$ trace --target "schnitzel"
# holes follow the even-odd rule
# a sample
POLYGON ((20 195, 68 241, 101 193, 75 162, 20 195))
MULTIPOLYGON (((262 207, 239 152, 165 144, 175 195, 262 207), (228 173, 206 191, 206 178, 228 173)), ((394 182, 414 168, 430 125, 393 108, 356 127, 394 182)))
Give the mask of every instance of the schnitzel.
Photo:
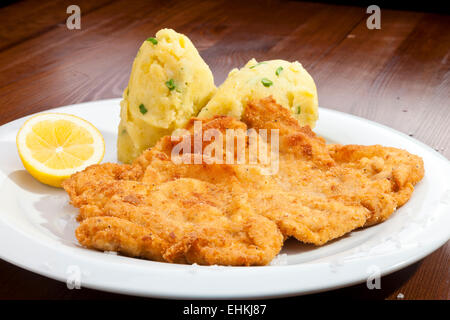
MULTIPOLYGON (((281 109, 271 98, 248 104, 244 120, 252 128, 280 128, 280 170, 278 176, 292 196, 306 198, 300 203, 309 207, 315 206, 323 200, 327 203, 323 208, 327 207, 330 211, 326 216, 327 225, 324 229, 322 223, 317 224, 313 228, 320 231, 317 235, 332 227, 334 218, 342 219, 346 208, 353 212, 353 218, 343 224, 350 226, 357 217, 365 216, 363 226, 369 226, 386 220, 394 210, 408 201, 414 189, 414 185, 422 179, 424 174, 423 162, 421 158, 404 150, 376 145, 372 146, 348 145, 344 146, 336 144, 326 145, 324 139, 316 136, 308 126, 301 127, 291 118, 290 114, 281 109)), ((321 240, 301 239, 301 235, 293 235, 299 240, 316 244, 322 244, 336 237, 329 234, 321 240)), ((313 213, 310 217, 317 221, 318 215, 313 213)), ((343 227, 342 222, 336 221, 335 226, 343 227)))
MULTIPOLYGON (((288 110, 281 107, 270 97, 248 103, 241 121, 225 116, 217 116, 211 119, 191 119, 186 128, 185 138, 194 139, 194 120, 200 121, 203 129, 216 129, 223 133, 228 129, 268 129, 277 129, 279 133, 279 171, 271 175, 266 174, 267 164, 248 162, 248 152, 243 164, 217 164, 204 157, 200 163, 194 164, 173 161, 171 152, 177 143, 169 136, 162 137, 154 147, 147 150, 129 166, 109 163, 92 166, 74 175, 63 183, 73 205, 81 210, 78 217, 80 224, 76 231, 76 237, 83 246, 99 250, 116 251, 129 256, 176 263, 186 263, 232 265, 266 265, 279 253, 286 238, 293 237, 302 242, 320 245, 346 234, 354 229, 382 222, 410 198, 416 183, 422 179, 424 172, 422 159, 403 150, 388 147, 326 144, 324 139, 315 135, 308 126, 301 127, 288 110)), ((194 158, 197 151, 192 148, 183 158, 194 158)), ((203 141, 201 147, 203 151, 216 141, 203 141)), ((264 147, 271 152, 271 146, 268 142, 264 147)), ((247 136, 245 144, 249 144, 247 136)))
MULTIPOLYGON (((80 225, 76 231, 77 240, 86 247, 109 251, 118 251, 126 255, 154 260, 181 263, 236 265, 264 265, 270 262, 280 250, 285 238, 294 237, 300 241, 320 245, 360 227, 372 225, 386 220, 394 210, 409 199, 416 183, 422 179, 424 172, 422 159, 401 149, 378 146, 326 145, 324 139, 316 136, 308 126, 300 127, 287 110, 278 105, 271 97, 249 103, 243 116, 242 122, 229 117, 220 116, 201 121, 203 129, 215 128, 223 132, 227 129, 278 129, 280 138, 279 149, 279 171, 272 175, 263 174, 261 165, 248 164, 209 164, 204 158, 201 164, 175 164, 170 157, 175 144, 169 136, 163 137, 156 146, 146 151, 131 165, 108 164, 94 165, 66 180, 63 185, 70 197, 72 204, 81 209, 78 218, 80 225)), ((193 140, 192 121, 186 126, 193 140)), ((212 142, 203 142, 203 150, 212 142)), ((186 156, 194 156, 192 149, 186 156)))

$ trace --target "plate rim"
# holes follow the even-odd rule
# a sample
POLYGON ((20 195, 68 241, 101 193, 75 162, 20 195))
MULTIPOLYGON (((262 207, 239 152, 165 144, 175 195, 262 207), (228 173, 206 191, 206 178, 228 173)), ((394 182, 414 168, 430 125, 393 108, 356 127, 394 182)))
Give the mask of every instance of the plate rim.
MULTIPOLYGON (((82 282, 83 287, 91 288, 105 291, 149 297, 172 298, 188 298, 195 299, 210 298, 221 299, 286 297, 295 295, 308 294, 337 289, 366 281, 367 276, 360 275, 359 277, 354 277, 351 281, 343 279, 335 282, 333 286, 325 286, 311 290, 279 290, 271 293, 237 294, 232 295, 228 294, 222 295, 199 294, 189 295, 173 293, 134 291, 136 290, 120 288, 115 285, 103 285, 94 281, 82 282)), ((426 144, 387 126, 355 115, 342 112, 337 110, 322 107, 318 110, 336 114, 350 118, 356 121, 361 121, 390 132, 410 141, 419 147, 425 149, 433 156, 445 161, 449 173, 450 171, 450 163, 447 158, 426 144)), ((438 239, 434 237, 434 241, 428 241, 425 249, 423 248, 418 252, 410 257, 383 269, 381 273, 382 276, 389 274, 414 263, 428 255, 442 246, 447 242, 450 236, 450 232, 447 232, 447 236, 443 235, 438 239)), ((65 282, 68 277, 62 277, 61 273, 56 274, 50 270, 41 269, 27 265, 21 260, 8 257, 3 247, 0 247, 0 258, 21 268, 53 279, 58 281, 65 282)), ((114 99, 97 100, 63 106, 45 110, 16 119, 0 126, 0 135, 11 126, 25 120, 30 117, 40 113, 50 112, 56 109, 85 106, 96 104, 111 104, 120 102, 120 98, 112 98, 114 99)), ((0 216, 0 241, 11 241, 11 237, 20 237, 15 239, 19 241, 22 236, 18 230, 9 229, 8 232, 3 232, 6 225, 0 216)), ((289 265, 287 266, 271 266, 270 268, 260 267, 241 267, 247 270, 259 270, 258 273, 262 270, 275 270, 279 269, 285 271, 288 269, 298 268, 298 265, 289 265)), ((58 254, 59 248, 47 248, 53 253, 58 254)), ((28 237, 21 239, 29 241, 33 242, 31 238, 28 237)), ((198 266, 200 269, 209 267, 198 266)), ((79 256, 82 260, 86 258, 79 256)), ((68 251, 73 253, 73 249, 68 251)), ((1 183, 5 182, 2 178, 1 183)), ((9 179, 5 176, 5 180, 9 179)))

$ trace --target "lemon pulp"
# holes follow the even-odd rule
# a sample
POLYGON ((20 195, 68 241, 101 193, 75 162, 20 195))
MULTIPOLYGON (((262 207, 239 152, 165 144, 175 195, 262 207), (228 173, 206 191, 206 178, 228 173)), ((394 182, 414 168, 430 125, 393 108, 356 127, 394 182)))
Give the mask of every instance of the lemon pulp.
POLYGON ((49 185, 60 187, 63 180, 67 178, 74 173, 83 169, 89 165, 98 163, 102 160, 104 153, 104 141, 99 131, 91 124, 85 120, 72 115, 51 113, 47 113, 38 115, 29 119, 21 128, 17 136, 17 145, 20 157, 26 169, 38 180, 49 185))

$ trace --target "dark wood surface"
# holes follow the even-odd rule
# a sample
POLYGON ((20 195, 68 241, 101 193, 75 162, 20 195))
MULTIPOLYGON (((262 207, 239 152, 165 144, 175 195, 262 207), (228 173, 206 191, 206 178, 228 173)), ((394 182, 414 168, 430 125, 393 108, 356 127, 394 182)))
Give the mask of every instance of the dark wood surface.
MULTIPOLYGON (((0 124, 40 111, 63 105, 108 98, 119 97, 128 80, 132 61, 142 41, 164 27, 170 27, 189 36, 213 71, 218 86, 232 67, 241 66, 251 58, 268 60, 276 58, 300 61, 315 79, 318 88, 320 105, 360 116, 381 123, 408 134, 436 149, 449 159, 450 155, 450 32, 450 16, 442 14, 388 10, 381 8, 381 30, 369 30, 366 26, 366 8, 323 4, 280 1, 133 1, 127 0, 75 1, 81 8, 81 30, 68 30, 65 23, 67 6, 73 1, 23 1, 0 8, 0 124)), ((450 247, 448 243, 418 263, 383 278, 381 290, 368 290, 365 284, 311 296, 322 298, 397 299, 400 292, 407 299, 450 299, 449 268, 450 247)), ((68 290, 65 284, 36 275, 0 260, 0 299, 124 299, 133 298, 88 289, 68 290)))

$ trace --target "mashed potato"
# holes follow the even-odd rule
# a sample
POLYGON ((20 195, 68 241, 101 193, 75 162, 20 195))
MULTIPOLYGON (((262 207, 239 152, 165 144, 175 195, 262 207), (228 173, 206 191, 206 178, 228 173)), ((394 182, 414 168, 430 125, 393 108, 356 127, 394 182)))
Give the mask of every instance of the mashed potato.
POLYGON ((318 101, 316 87, 312 78, 299 62, 295 62, 291 63, 283 60, 274 60, 257 63, 256 59, 251 59, 241 70, 233 69, 229 74, 226 80, 219 88, 217 92, 204 108, 199 113, 199 118, 207 118, 216 115, 226 115, 235 117, 240 119, 246 105, 250 99, 260 99, 272 95, 277 102, 284 107, 290 109, 302 125, 309 125, 313 128, 318 117, 318 101))
POLYGON ((171 133, 174 129, 184 126, 187 121, 206 105, 216 90, 212 74, 208 66, 200 56, 197 50, 187 37, 170 29, 161 29, 155 37, 145 40, 138 52, 133 64, 128 86, 125 90, 121 104, 121 118, 118 134, 118 159, 123 162, 128 163, 141 154, 142 151, 152 146, 163 136, 171 133))

